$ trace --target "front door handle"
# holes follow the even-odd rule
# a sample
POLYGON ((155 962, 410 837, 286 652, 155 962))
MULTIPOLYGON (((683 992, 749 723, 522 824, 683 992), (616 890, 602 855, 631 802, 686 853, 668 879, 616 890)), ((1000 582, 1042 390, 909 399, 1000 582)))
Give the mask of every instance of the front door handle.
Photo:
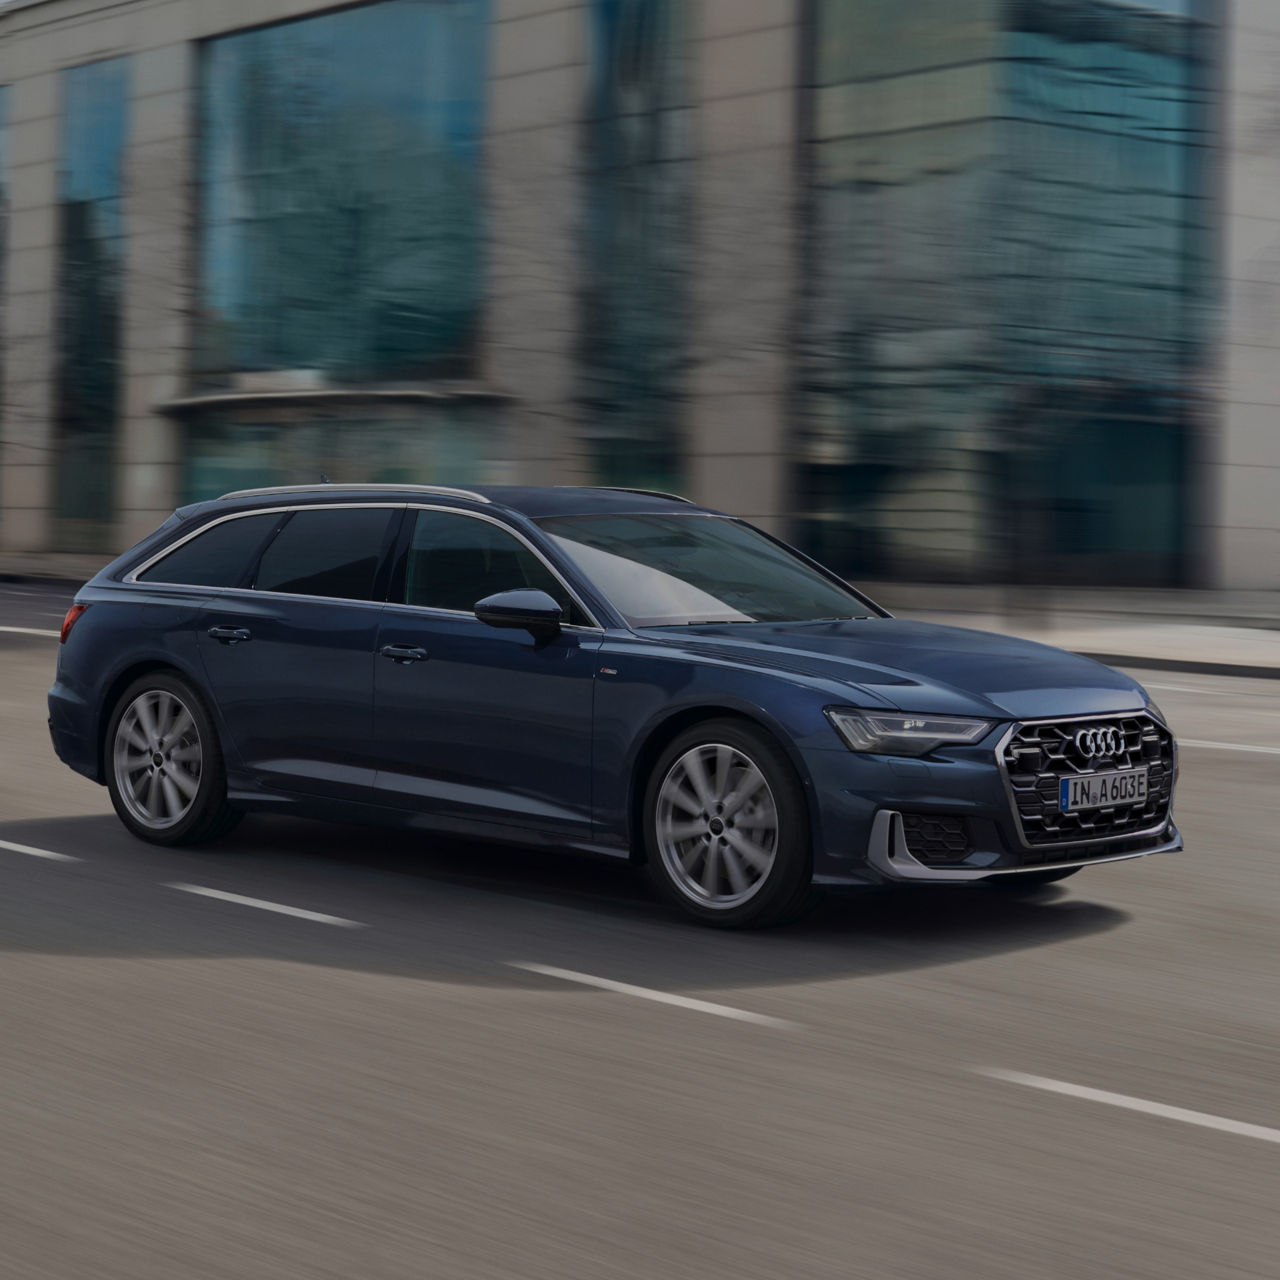
POLYGON ((388 658, 402 665, 407 665, 415 662, 427 660, 430 654, 424 649, 418 646, 387 644, 380 649, 381 656, 388 658))
POLYGON ((230 645, 251 640, 252 634, 248 629, 220 625, 209 628, 208 634, 211 638, 230 645))

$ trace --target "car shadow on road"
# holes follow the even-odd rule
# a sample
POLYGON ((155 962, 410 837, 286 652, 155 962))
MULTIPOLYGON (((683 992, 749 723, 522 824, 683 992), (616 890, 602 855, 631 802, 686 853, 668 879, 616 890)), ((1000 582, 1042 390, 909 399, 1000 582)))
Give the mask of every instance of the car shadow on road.
POLYGON ((1087 879, 1020 897, 971 886, 832 894, 805 919, 786 927, 750 933, 718 931, 688 921, 654 898, 641 872, 620 860, 450 840, 406 832, 322 824, 286 818, 250 818, 231 836, 199 850, 165 850, 136 841, 109 815, 0 823, 0 839, 74 855, 82 862, 35 865, 20 854, 0 852, 7 888, 0 896, 0 950, 97 957, 260 957, 444 981, 513 985, 546 982, 511 967, 511 961, 530 961, 642 985, 694 991, 862 977, 950 965, 1058 945, 1112 930, 1130 918, 1126 912, 1089 899, 1087 879), (172 882, 191 883, 359 921, 362 929, 339 929, 173 891, 172 882))

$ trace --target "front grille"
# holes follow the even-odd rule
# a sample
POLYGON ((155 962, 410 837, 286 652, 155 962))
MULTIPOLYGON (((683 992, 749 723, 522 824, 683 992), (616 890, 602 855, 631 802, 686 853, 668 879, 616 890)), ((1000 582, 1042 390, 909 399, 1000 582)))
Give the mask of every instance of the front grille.
POLYGON ((905 813, 902 817, 904 839, 908 852, 919 861, 931 865, 960 864, 973 848, 964 820, 958 817, 905 813))
POLYGON ((1172 735, 1150 715, 1142 713, 1125 716, 1020 725, 1004 746, 1003 759, 1024 841, 1030 847, 1085 841, 1107 841, 1159 827, 1168 819, 1174 778, 1174 749, 1172 735), (1148 796, 1144 805, 1126 805, 1065 813, 1059 810, 1059 779, 1085 773, 1143 766, 1148 768, 1148 796), (1122 750, 1102 758, 1089 758, 1076 746, 1077 731, 1092 727, 1120 729, 1122 750))

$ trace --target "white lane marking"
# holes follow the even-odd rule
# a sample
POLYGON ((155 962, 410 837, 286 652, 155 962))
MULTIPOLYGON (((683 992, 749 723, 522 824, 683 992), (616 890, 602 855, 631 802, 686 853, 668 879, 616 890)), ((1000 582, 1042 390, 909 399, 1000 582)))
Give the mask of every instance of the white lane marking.
POLYGON ((1197 740, 1178 737, 1179 746, 1269 754, 1280 755, 1280 747, 1273 747, 1267 746, 1197 740))
POLYGON ((7 633, 31 635, 52 638, 60 638, 62 631, 13 626, 0 626, 0 632, 7 633))
POLYGON ((55 861, 74 862, 82 860, 74 856, 17 843, 0 840, 0 848, 23 854, 55 861))
POLYGON ((1280 1130, 1129 1096, 1038 1076, 995 1068, 976 1068, 976 1073, 995 1079, 1194 1125, 1274 1143, 1280 1143, 1280 1130))
POLYGON ((796 1029, 798 1024, 766 1015, 647 988, 632 985, 573 971, 528 962, 508 962, 512 967, 538 974, 600 989, 735 1020, 782 1029, 796 1029))
POLYGON ((348 928, 365 928, 362 923, 343 918, 202 886, 180 883, 169 883, 166 887, 231 903, 255 908, 325 924, 348 928))

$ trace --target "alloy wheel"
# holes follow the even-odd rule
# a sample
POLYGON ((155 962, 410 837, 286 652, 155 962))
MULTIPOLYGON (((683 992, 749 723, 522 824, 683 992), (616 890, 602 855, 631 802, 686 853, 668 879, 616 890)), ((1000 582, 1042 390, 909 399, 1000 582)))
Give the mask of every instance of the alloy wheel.
POLYGON ((657 792, 655 827, 659 854, 673 884, 685 895, 702 906, 726 911, 752 898, 766 883, 778 853, 779 819, 774 796, 760 768, 741 750, 719 742, 696 745, 675 760, 657 792))
POLYGON ((119 793, 130 814, 142 825, 157 830, 172 827, 186 817, 197 799, 203 767, 203 752, 199 731, 190 709, 178 696, 164 688, 143 691, 129 704, 119 722, 113 746, 113 765, 119 793))

